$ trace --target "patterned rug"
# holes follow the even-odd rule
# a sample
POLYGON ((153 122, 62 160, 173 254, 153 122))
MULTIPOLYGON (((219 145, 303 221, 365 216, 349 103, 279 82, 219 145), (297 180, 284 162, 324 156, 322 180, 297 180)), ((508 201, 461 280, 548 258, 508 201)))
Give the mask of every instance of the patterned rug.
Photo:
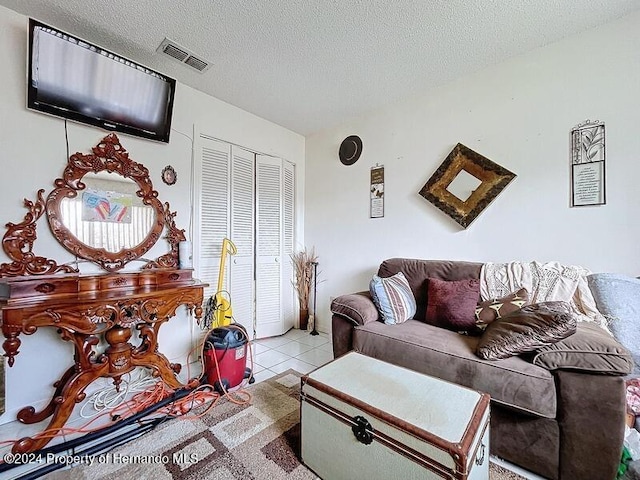
MULTIPOLYGON (((319 478, 299 462, 299 397, 300 375, 290 370, 266 381, 250 386, 248 390, 252 396, 251 405, 239 405, 223 400, 207 415, 197 420, 187 420, 175 419, 162 424, 150 432, 97 458, 92 466, 82 465, 52 473, 43 478, 59 480, 102 479, 196 480, 207 479, 244 480, 315 479, 319 478)), ((491 463, 490 480, 518 480, 524 478, 491 463)))

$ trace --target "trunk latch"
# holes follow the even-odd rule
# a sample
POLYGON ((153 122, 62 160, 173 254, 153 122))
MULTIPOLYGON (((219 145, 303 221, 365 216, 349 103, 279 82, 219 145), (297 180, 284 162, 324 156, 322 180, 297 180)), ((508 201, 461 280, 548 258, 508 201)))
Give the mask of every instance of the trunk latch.
POLYGON ((358 441, 366 445, 372 444, 373 438, 373 428, 366 418, 360 416, 356 416, 352 419, 356 424, 352 426, 352 430, 354 435, 358 441))

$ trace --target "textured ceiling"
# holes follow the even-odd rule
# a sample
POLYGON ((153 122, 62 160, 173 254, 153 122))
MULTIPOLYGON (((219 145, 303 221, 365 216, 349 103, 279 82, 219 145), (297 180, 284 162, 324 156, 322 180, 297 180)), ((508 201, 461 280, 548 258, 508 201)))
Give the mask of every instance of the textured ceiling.
POLYGON ((0 0, 0 4, 76 35, 175 78, 181 82, 304 135, 335 125, 500 61, 622 16, 640 8, 640 0, 223 0, 0 0), (214 64, 203 75, 155 51, 166 36, 214 64))

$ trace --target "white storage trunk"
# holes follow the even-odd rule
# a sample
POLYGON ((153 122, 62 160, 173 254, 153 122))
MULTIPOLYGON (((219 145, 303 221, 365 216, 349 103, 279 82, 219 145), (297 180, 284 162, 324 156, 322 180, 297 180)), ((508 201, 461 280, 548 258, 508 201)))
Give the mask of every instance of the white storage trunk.
POLYGON ((351 352, 301 378, 301 450, 303 463, 325 480, 388 479, 443 479, 484 480, 489 479, 489 396, 485 394, 356 353, 351 352))

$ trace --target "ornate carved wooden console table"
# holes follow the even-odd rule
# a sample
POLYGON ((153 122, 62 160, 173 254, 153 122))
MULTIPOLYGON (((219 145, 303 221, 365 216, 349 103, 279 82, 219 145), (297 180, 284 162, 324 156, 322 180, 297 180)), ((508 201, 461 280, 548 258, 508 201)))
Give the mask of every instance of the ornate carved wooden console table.
POLYGON ((41 327, 55 327, 62 340, 72 342, 74 349, 74 363, 54 385, 55 390, 49 404, 37 413, 31 405, 21 409, 17 416, 22 423, 32 424, 51 418, 44 434, 19 439, 13 446, 13 453, 31 452, 42 448, 64 426, 76 404, 84 400, 86 387, 99 377, 111 378, 118 389, 123 375, 140 366, 148 367, 172 389, 187 387, 176 378, 181 366, 170 362, 158 349, 158 336, 161 326, 172 318, 180 306, 184 306, 199 319, 202 314, 203 289, 206 285, 193 278, 191 269, 178 269, 178 242, 185 240, 184 231, 177 229, 168 204, 161 203, 144 166, 131 160, 115 134, 109 134, 88 155, 77 153, 71 156, 62 177, 54 182, 55 187, 44 200, 42 189, 36 201, 24 200, 28 211, 21 224, 8 223, 2 242, 3 250, 12 261, 0 265, 0 325, 5 339, 3 346, 9 366, 13 366, 21 346, 20 334, 32 335, 41 327), (75 265, 59 265, 55 260, 33 254, 37 222, 44 213, 47 217, 52 236, 76 257, 75 265), (158 241, 164 230, 170 247, 170 252, 154 260, 144 260, 142 270, 116 274, 129 262, 142 260, 142 256, 158 241), (100 266, 106 272, 101 274, 81 274, 76 266, 78 257, 100 266), (134 334, 140 341, 129 342, 134 334))
MULTIPOLYGON (((86 387, 99 377, 111 377, 118 388, 122 376, 139 366, 149 367, 170 387, 175 389, 186 387, 175 376, 180 372, 181 364, 171 364, 165 356, 159 352, 157 338, 161 326, 174 316, 178 307, 184 305, 200 317, 203 292, 202 285, 192 279, 190 270, 150 270, 131 274, 87 276, 66 275, 54 278, 19 277, 1 281, 2 330, 6 339, 3 345, 9 364, 13 365, 20 346, 19 334, 34 334, 39 327, 56 327, 62 339, 74 343, 74 363, 54 385, 55 391, 48 405, 37 413, 31 405, 19 411, 18 420, 28 424, 40 422, 51 416, 51 421, 46 429, 49 434, 54 433, 64 426, 72 412, 75 404, 84 400, 86 387), (108 346, 101 354, 95 350, 102 335, 108 346), (141 341, 137 347, 129 343, 134 328, 141 341)), ((50 441, 50 436, 40 437, 20 439, 14 446, 13 452, 29 452, 40 449, 50 441)))

